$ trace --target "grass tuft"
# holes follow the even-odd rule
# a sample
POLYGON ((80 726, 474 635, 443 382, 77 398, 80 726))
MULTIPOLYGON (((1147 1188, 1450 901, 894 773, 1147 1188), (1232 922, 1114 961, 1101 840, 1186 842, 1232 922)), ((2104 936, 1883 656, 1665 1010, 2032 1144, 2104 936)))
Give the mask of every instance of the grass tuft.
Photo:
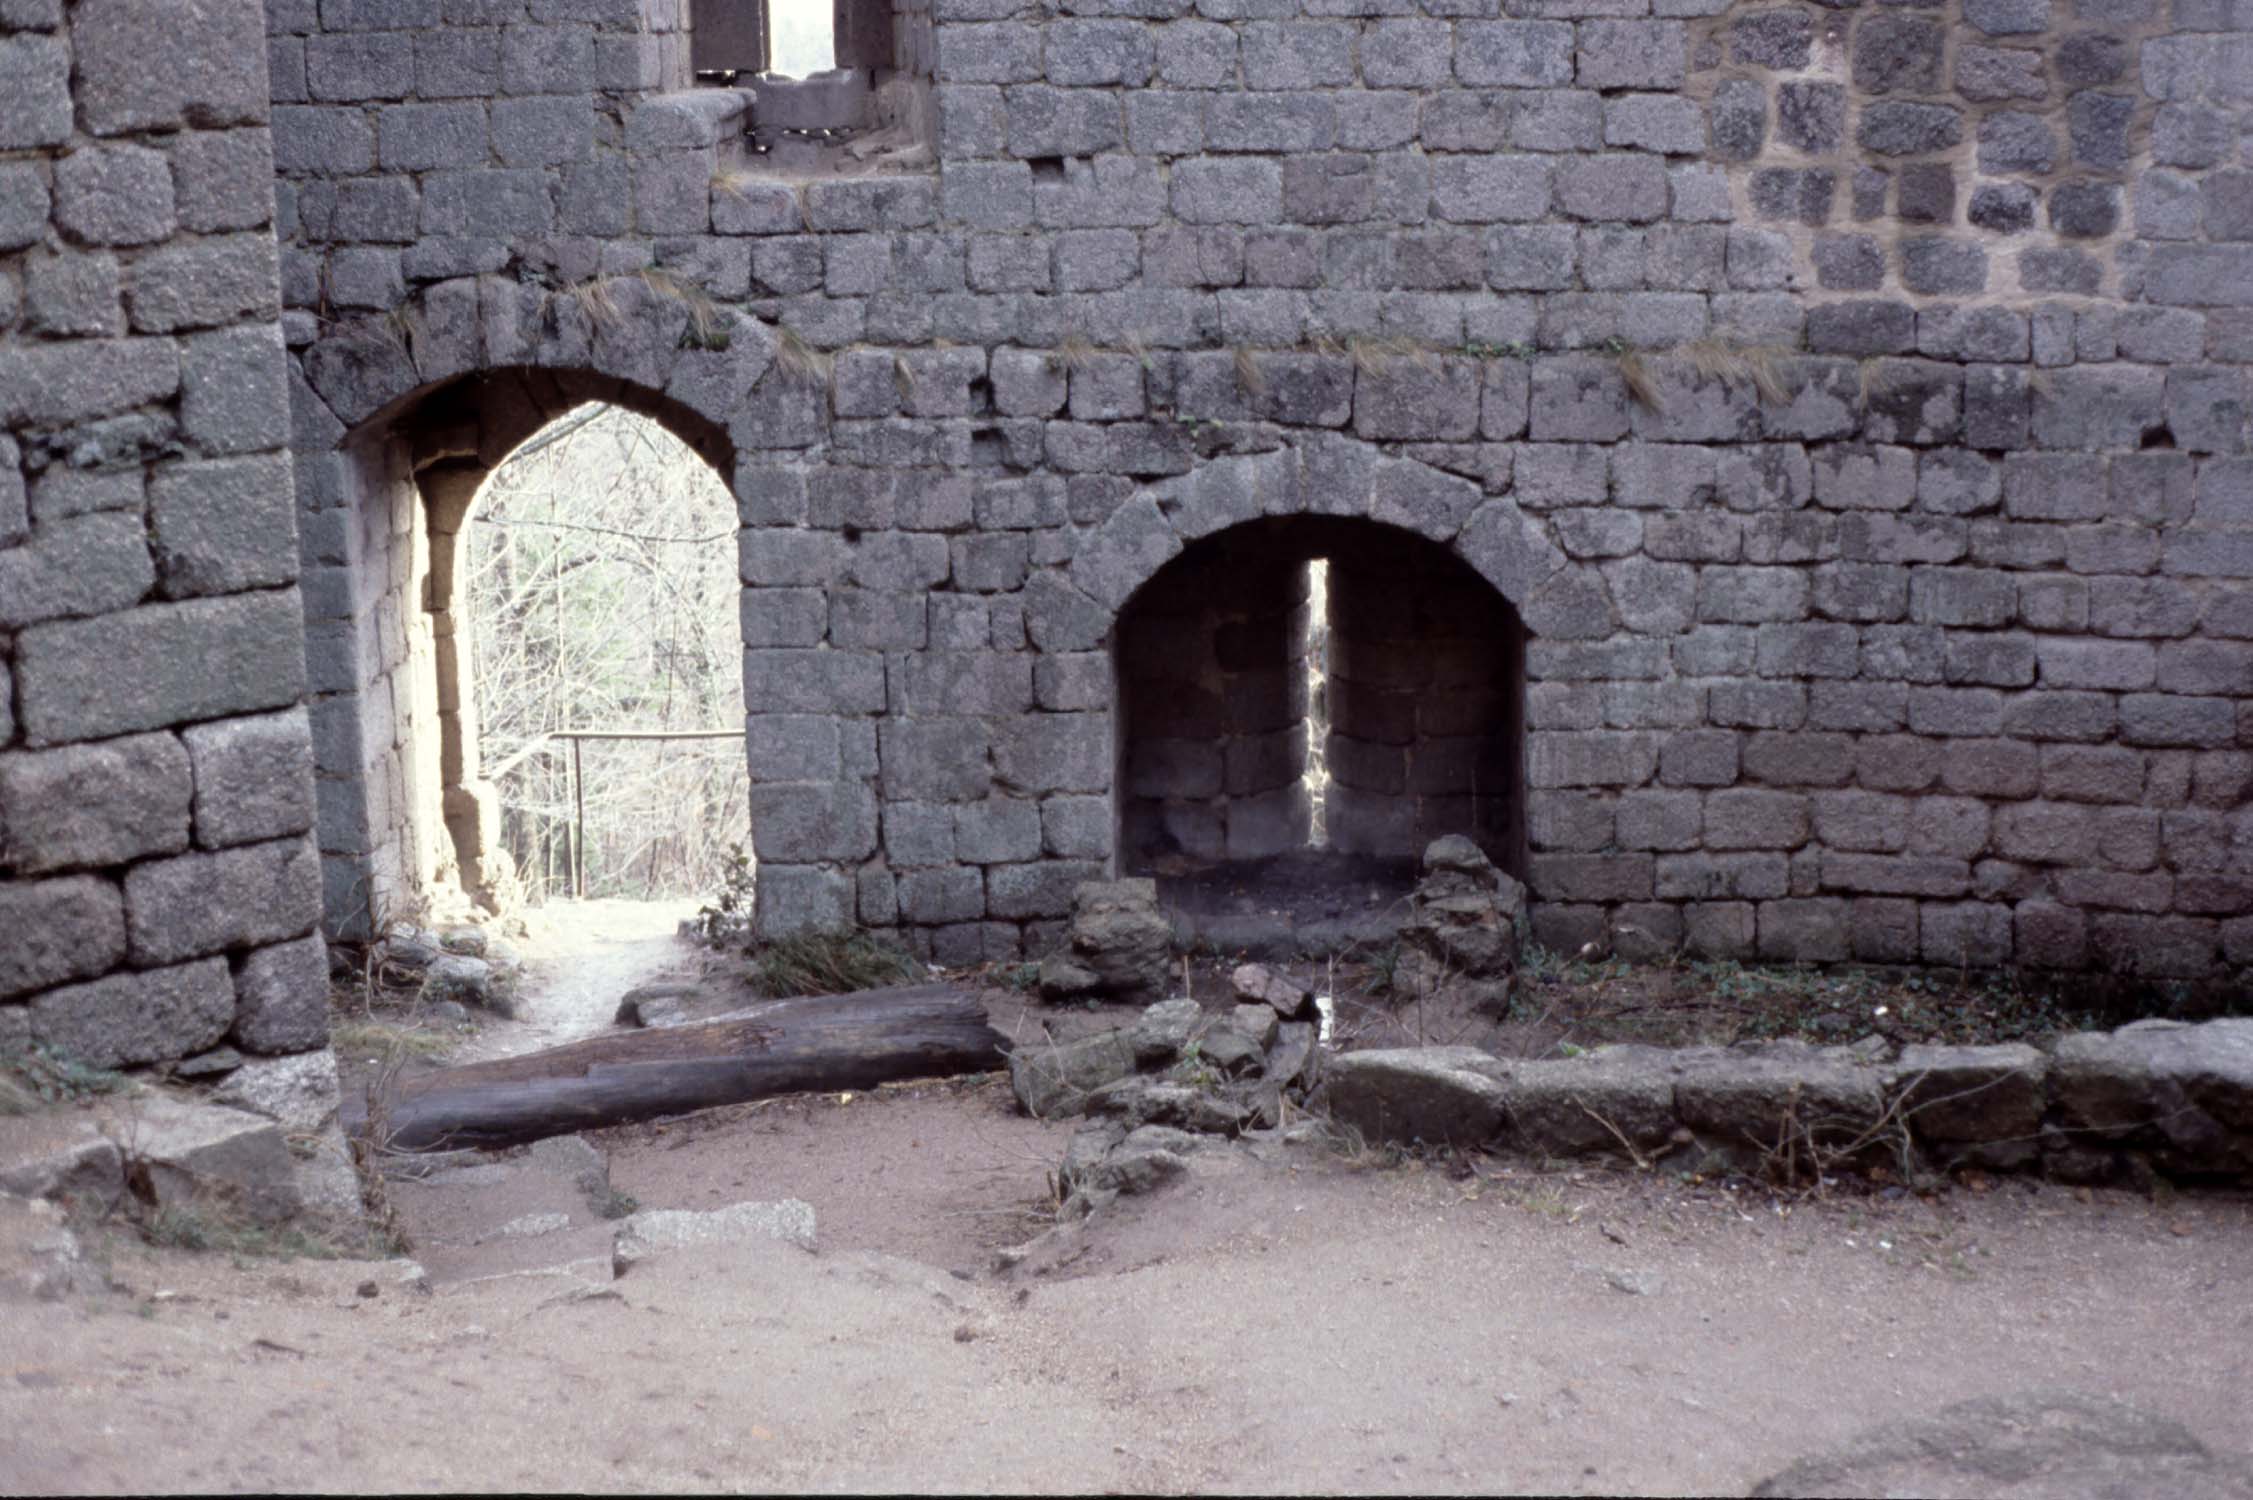
POLYGON ((811 346, 796 329, 782 325, 776 331, 775 367, 787 378, 808 385, 825 384, 830 377, 831 361, 827 355, 811 346))
POLYGON ((843 928, 793 934, 765 943, 754 957, 754 983, 763 994, 777 998, 802 995, 839 994, 911 982, 926 977, 922 964, 890 941, 861 929, 843 928))
POLYGON ((1657 413, 1663 411, 1664 405, 1654 376, 1640 354, 1630 349, 1616 354, 1617 365, 1629 396, 1647 410, 1657 413))
POLYGON ((723 349, 728 343, 722 308, 701 288, 659 268, 646 268, 637 274, 653 292, 677 302, 686 310, 690 321, 686 339, 696 348, 723 349))
POLYGON ((1233 352, 1235 376, 1239 386, 1246 394, 1256 399, 1264 397, 1268 388, 1267 376, 1254 350, 1244 345, 1236 345, 1233 352))
POLYGON ((1058 344, 1056 354, 1063 362, 1067 371, 1076 371, 1086 368, 1097 352, 1094 346, 1085 336, 1076 333, 1065 336, 1058 344))
POLYGON ((1783 351, 1767 346, 1738 346, 1708 337, 1680 346, 1678 351, 1701 375, 1726 381, 1742 380, 1751 384, 1761 398, 1772 403, 1786 402, 1791 394, 1776 364, 1783 351))
POLYGON ((376 1060, 404 1056, 431 1058, 442 1056, 453 1049, 456 1039, 440 1032, 370 1020, 356 1020, 334 1024, 330 1043, 337 1052, 376 1060))

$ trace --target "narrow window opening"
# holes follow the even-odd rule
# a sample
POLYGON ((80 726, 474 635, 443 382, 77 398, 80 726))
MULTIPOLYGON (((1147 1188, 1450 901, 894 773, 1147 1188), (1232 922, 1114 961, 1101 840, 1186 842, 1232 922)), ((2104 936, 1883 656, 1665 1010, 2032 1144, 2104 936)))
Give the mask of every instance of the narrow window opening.
POLYGON ((1329 643, 1329 560, 1318 557, 1307 562, 1304 587, 1306 600, 1303 657, 1307 711, 1305 723, 1306 759, 1302 778, 1308 805, 1308 847, 1319 849, 1328 845, 1326 814, 1329 780, 1327 764, 1329 643))

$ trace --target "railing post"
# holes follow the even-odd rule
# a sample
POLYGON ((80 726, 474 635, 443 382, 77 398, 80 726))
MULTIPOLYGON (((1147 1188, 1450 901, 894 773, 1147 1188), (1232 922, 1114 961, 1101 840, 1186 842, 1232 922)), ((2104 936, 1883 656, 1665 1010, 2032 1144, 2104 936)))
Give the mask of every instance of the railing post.
POLYGON ((584 869, 585 805, 582 754, 583 740, 575 737, 571 740, 575 813, 573 852, 573 887, 575 900, 583 900, 585 896, 584 869))

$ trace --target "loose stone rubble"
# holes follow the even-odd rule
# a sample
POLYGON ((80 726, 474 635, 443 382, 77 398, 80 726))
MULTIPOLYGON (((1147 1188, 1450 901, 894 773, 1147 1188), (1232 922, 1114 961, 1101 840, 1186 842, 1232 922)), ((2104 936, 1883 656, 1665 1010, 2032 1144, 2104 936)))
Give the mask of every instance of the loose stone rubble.
POLYGON ((1170 981, 1172 931, 1157 902, 1156 882, 1148 878, 1082 882, 1074 891, 1071 917, 1064 949, 1040 963, 1039 986, 1044 999, 1057 1000, 1102 997, 1134 1002, 1162 993, 1170 981))
POLYGON ((1424 875, 1412 895, 1410 914, 1400 930, 1400 958, 1394 982, 1397 992, 1427 996, 1446 988, 1458 991, 1477 1012, 1496 1017, 1507 1013, 1512 995, 1525 914, 1526 888, 1499 868, 1468 838, 1452 834, 1433 841, 1423 855, 1424 875))
POLYGON ((390 989, 414 989, 425 1004, 457 1004, 481 1008, 505 1017, 515 1016, 515 981, 520 965, 502 948, 475 927, 453 927, 441 933, 405 925, 390 932, 374 944, 372 971, 379 983, 390 989))
POLYGON ((1311 1019, 1279 1020, 1273 999, 1288 999, 1292 1016, 1311 1013, 1311 1000, 1279 977, 1249 964, 1238 970, 1239 991, 1249 988, 1264 998, 1216 1016, 1186 997, 1150 1005, 1135 1022, 1066 1044, 1017 1047, 1009 1062, 1013 1089, 1025 1111, 1047 1119, 1080 1113, 1094 1118, 1075 1134, 1058 1177, 1070 1217, 1080 1217, 1123 1192, 1149 1191, 1180 1170, 1181 1158, 1201 1137, 1234 1137, 1248 1130, 1275 1129, 1318 1083, 1323 1059, 1311 1019))

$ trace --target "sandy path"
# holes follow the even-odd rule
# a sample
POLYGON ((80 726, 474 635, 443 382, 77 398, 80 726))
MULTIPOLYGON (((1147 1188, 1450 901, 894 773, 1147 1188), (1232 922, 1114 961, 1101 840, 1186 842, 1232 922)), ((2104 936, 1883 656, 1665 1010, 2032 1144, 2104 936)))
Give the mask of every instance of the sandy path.
MULTIPOLYGON (((2217 1447, 2242 1449, 2253 1360, 2253 1217, 2243 1200, 2193 1199, 2160 1209, 2128 1195, 2010 1187, 1984 1197, 1805 1207, 1784 1218, 1767 1203, 1618 1177, 1452 1181, 1436 1171, 1347 1171, 1330 1158, 1294 1151, 1184 1184, 1101 1227, 1068 1279, 966 1281, 834 1236, 814 1255, 766 1243, 673 1253, 605 1286, 552 1276, 363 1298, 361 1265, 255 1264, 121 1248, 115 1267, 132 1296, 5 1309, 11 1337, 0 1361, 0 1490, 311 1489, 1323 1490, 1728 1493, 1871 1424, 1987 1393, 2061 1385, 2154 1408, 2217 1447)), ((714 1134, 743 1170, 758 1171, 756 1140, 714 1134)))
POLYGON ((637 901, 605 900, 552 903, 526 912, 527 936, 518 947, 526 963, 518 998, 519 1017, 511 1021, 485 1020, 476 1036, 458 1049, 450 1061, 469 1062, 513 1055, 576 1040, 611 1027, 619 1000, 626 991, 692 964, 695 952, 677 934, 678 924, 696 915, 697 900, 637 901))

